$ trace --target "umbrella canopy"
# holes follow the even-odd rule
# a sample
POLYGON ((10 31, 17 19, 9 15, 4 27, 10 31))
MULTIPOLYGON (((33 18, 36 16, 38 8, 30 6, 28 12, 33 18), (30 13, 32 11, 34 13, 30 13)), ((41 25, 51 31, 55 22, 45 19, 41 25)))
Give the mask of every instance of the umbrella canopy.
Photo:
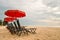
POLYGON ((3 19, 5 20, 3 21, 10 22, 11 22, 17 18, 7 17, 3 19))
POLYGON ((5 15, 12 17, 21 18, 21 17, 25 17, 26 16, 25 12, 17 10, 7 10, 5 13, 5 15))

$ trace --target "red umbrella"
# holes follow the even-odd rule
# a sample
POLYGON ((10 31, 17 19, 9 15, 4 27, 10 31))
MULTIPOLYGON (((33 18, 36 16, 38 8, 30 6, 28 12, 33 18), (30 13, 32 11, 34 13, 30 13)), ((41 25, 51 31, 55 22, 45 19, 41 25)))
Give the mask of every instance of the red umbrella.
MULTIPOLYGON (((18 18, 25 17, 26 16, 25 12, 17 10, 8 10, 5 12, 5 16, 6 15, 10 17, 18 18)), ((17 22, 18 26, 20 29, 20 24, 18 19, 17 22)))
POLYGON ((12 17, 15 17, 18 18, 16 17, 20 18, 26 16, 25 12, 17 10, 7 10, 5 13, 5 15, 12 17))
POLYGON ((7 17, 3 19, 5 20, 3 21, 10 22, 11 22, 17 18, 7 17))

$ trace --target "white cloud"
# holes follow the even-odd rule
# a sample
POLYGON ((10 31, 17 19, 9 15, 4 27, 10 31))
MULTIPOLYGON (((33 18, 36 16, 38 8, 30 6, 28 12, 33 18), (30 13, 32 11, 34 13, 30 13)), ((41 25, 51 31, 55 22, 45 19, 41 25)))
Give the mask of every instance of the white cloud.
MULTIPOLYGON (((45 22, 45 23, 42 23, 44 24, 47 23, 48 24, 49 23, 51 26, 52 24, 58 25, 60 21, 57 20, 60 20, 60 7, 58 7, 54 3, 52 3, 52 0, 51 1, 49 0, 49 3, 48 0, 46 0, 46 4, 50 3, 50 2, 52 3, 50 6, 49 5, 46 5, 43 3, 43 0, 7 0, 8 1, 0 0, 0 3, 1 5, 0 6, 9 7, 6 9, 11 8, 11 9, 19 9, 19 10, 22 10, 26 12, 27 15, 25 20, 27 20, 27 18, 29 23, 33 24, 33 21, 34 23, 37 22, 37 25, 39 22, 45 22), (51 7, 51 6, 56 6, 56 7, 51 7), (37 21, 34 21, 37 20, 37 21), (47 2, 48 2, 48 3, 47 2), (53 5, 52 4, 53 4, 53 5)), ((57 5, 60 4, 58 3, 57 5)), ((54 0, 53 1, 54 2, 54 0)), ((2 11, 4 11, 2 10, 2 11)), ((40 23, 40 24, 42 24, 40 23)), ((44 2, 45 2, 45 1, 44 2)), ((0 7, 1 8, 1 7, 0 7)), ((25 21, 24 21, 25 22, 25 21)))
POLYGON ((45 22, 49 24, 49 23, 53 24, 60 23, 60 21, 49 20, 47 19, 45 20, 34 20, 37 22, 45 22))
POLYGON ((53 7, 58 7, 56 6, 60 7, 60 0, 43 0, 43 3, 48 6, 53 7))
POLYGON ((55 14, 59 14, 60 16, 60 12, 55 12, 55 14))
POLYGON ((42 23, 46 23, 42 25, 49 26, 60 26, 60 21, 57 21, 45 19, 46 20, 35 20, 35 22, 42 23))

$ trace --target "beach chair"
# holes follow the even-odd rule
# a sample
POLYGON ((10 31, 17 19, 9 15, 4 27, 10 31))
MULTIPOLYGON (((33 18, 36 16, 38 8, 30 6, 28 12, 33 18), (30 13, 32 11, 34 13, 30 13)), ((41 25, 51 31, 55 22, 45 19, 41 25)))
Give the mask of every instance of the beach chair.
MULTIPOLYGON (((20 26, 19 20, 16 20, 18 26, 16 27, 18 35, 21 35, 23 32, 25 35, 26 31, 25 27, 20 26)), ((15 23, 14 23, 15 25, 17 24, 15 23)))
MULTIPOLYGON (((19 31, 22 31, 20 27, 18 26, 17 26, 16 22, 13 22, 15 26, 15 30, 17 35, 18 35, 19 31)), ((19 25, 19 24, 18 23, 18 25, 19 25)))
POLYGON ((36 28, 27 28, 24 26, 20 26, 19 20, 16 20, 16 22, 10 23, 7 25, 7 29, 9 30, 11 34, 17 34, 19 36, 24 33, 25 34, 29 35, 27 34, 29 33, 36 33, 35 30, 36 32, 36 28), (13 26, 13 24, 14 24, 14 25, 13 26))
POLYGON ((17 21, 18 28, 17 28, 18 30, 18 34, 21 35, 22 33, 26 34, 31 33, 36 33, 35 30, 36 32, 36 28, 28 28, 30 29, 26 28, 24 27, 26 26, 20 26, 19 20, 15 20, 17 21))
POLYGON ((16 34, 15 29, 12 23, 11 23, 7 25, 7 29, 9 30, 11 34, 15 34, 15 32, 16 34))
POLYGON ((29 31, 34 34, 36 33, 36 28, 29 28, 29 31))

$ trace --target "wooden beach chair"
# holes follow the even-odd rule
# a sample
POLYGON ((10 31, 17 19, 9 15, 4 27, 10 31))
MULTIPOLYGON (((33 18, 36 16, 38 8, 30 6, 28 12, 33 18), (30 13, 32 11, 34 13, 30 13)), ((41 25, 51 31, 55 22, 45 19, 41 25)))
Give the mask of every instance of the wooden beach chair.
POLYGON ((12 23, 11 23, 7 25, 7 29, 9 30, 11 34, 15 34, 15 32, 16 34, 15 29, 12 23))
POLYGON ((35 30, 36 32, 36 28, 28 28, 30 29, 23 27, 25 26, 20 26, 19 20, 15 20, 17 21, 18 29, 17 27, 18 31, 18 33, 20 36, 23 32, 25 34, 32 33, 36 33, 35 30))
POLYGON ((22 34, 24 33, 24 34, 27 34, 28 35, 28 33, 37 33, 35 32, 36 31, 36 28, 26 28, 25 26, 20 26, 19 20, 16 20, 16 22, 13 22, 13 24, 12 23, 8 24, 7 28, 11 32, 11 34, 16 34, 20 36, 22 34), (15 24, 13 25, 13 24, 15 24), (14 25, 16 25, 14 26, 14 25), (17 22, 17 23, 16 23, 17 22))

